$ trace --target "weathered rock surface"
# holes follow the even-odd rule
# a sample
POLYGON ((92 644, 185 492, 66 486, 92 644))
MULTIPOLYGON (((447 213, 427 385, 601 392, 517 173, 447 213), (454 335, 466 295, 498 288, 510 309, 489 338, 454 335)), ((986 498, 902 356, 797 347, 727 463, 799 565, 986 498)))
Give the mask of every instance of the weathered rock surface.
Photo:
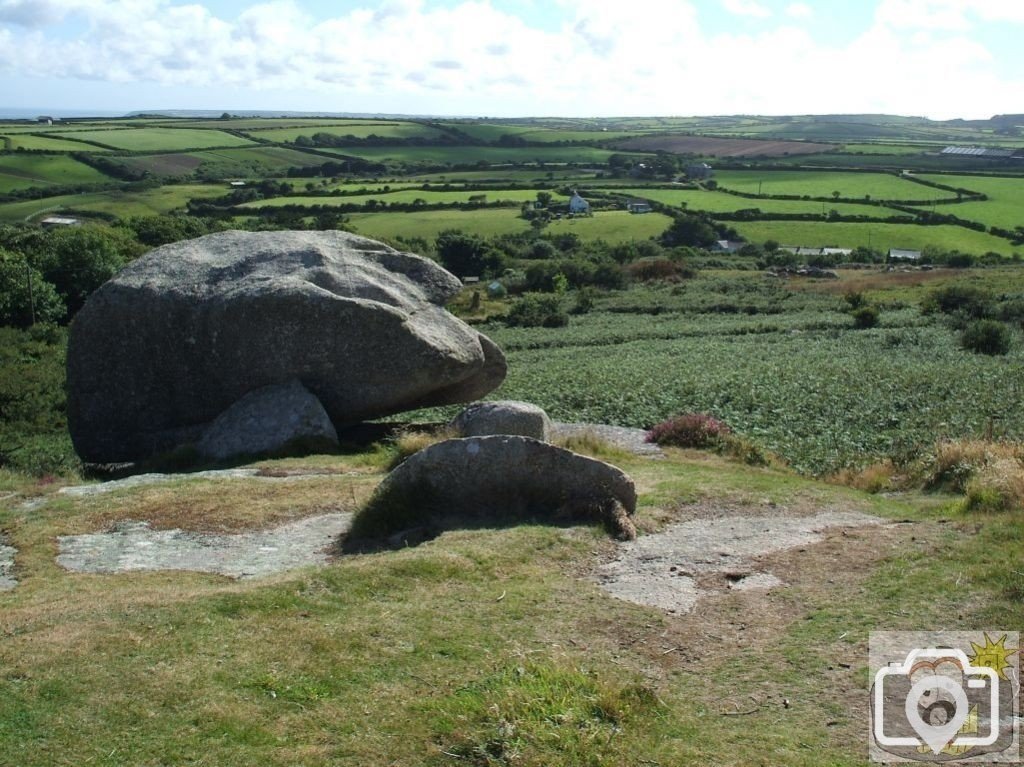
POLYGON ((297 379, 321 402, 336 427, 409 409, 477 400, 500 384, 506 373, 505 357, 491 341, 443 310, 443 304, 461 288, 457 279, 431 261, 352 234, 340 232, 225 232, 157 248, 131 265, 92 295, 73 323, 68 347, 68 409, 70 433, 81 458, 95 462, 133 461, 199 438, 208 424, 252 390, 297 379))
POLYGON ((12 547, 8 545, 6 539, 0 535, 0 591, 9 590, 15 588, 18 583, 14 574, 14 561, 17 551, 12 547))
POLYGON ((451 421, 450 427, 459 437, 502 435, 515 435, 529 437, 543 441, 550 441, 552 430, 552 423, 543 409, 530 403, 513 401, 476 402, 465 409, 451 421))
POLYGON ((515 519, 536 519, 564 523, 582 518, 603 521, 617 537, 635 538, 631 517, 636 511, 636 492, 632 479, 615 466, 523 436, 485 436, 448 440, 423 449, 403 462, 386 477, 354 523, 354 536, 384 538, 405 528, 458 526, 464 524, 500 524, 515 519))
POLYGON ((247 394, 217 417, 204 433, 196 447, 204 457, 220 460, 243 454, 267 454, 279 451, 299 439, 326 449, 338 446, 337 433, 320 401, 296 380, 283 384, 267 386, 247 394))

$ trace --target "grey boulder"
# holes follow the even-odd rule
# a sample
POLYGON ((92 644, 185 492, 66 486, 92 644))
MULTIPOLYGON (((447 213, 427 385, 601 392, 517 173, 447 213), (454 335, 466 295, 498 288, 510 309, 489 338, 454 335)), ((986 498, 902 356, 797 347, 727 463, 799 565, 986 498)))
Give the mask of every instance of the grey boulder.
POLYGON ((250 391, 297 379, 320 401, 335 427, 421 407, 475 401, 500 385, 507 371, 504 356, 494 343, 445 311, 443 305, 461 288, 458 279, 431 261, 352 234, 340 232, 225 232, 160 247, 133 263, 93 294, 72 323, 68 351, 68 422, 74 445, 83 460, 95 462, 134 461, 200 438, 207 425, 250 391))
POLYGON ((529 437, 543 441, 550 441, 552 427, 551 422, 544 410, 530 403, 514 401, 477 402, 463 410, 450 424, 450 428, 460 437, 499 435, 515 435, 529 437))
POLYGON ((218 416, 204 432, 197 445, 198 450, 204 457, 220 460, 242 455, 269 454, 277 453, 300 441, 311 448, 326 450, 337 447, 338 441, 336 430, 319 400, 296 380, 285 384, 271 385, 248 393, 218 416))
POLYGON ((636 536, 631 518, 636 508, 636 492, 632 479, 618 467, 533 439, 519 436, 486 436, 446 440, 428 447, 409 457, 387 476, 353 522, 352 539, 384 540, 406 531, 504 523, 514 520, 536 520, 550 522, 568 522, 582 519, 603 522, 616 537, 630 539, 636 536))

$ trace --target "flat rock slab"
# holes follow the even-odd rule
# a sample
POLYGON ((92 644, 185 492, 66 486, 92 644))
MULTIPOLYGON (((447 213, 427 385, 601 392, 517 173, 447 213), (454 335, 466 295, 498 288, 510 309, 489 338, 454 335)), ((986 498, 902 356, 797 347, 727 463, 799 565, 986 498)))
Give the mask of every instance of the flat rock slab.
POLYGON ((714 573, 726 573, 735 578, 732 588, 741 590, 770 589, 783 583, 770 573, 759 572, 752 560, 770 553, 820 542, 829 528, 856 527, 881 524, 883 520, 869 515, 852 512, 825 511, 809 517, 783 516, 745 516, 687 521, 622 545, 617 559, 600 567, 596 576, 600 586, 611 595, 624 600, 681 614, 691 612, 704 592, 698 585, 698 576, 714 573))
POLYGON ((568 423, 554 422, 552 426, 552 435, 554 439, 563 439, 580 436, 590 433, 614 446, 635 454, 652 457, 665 457, 662 449, 656 444, 646 442, 647 431, 643 429, 600 424, 582 423, 568 423))
POLYGON ((212 470, 189 473, 168 474, 164 473, 152 473, 136 475, 122 479, 92 484, 63 487, 58 490, 58 494, 76 497, 88 497, 116 491, 172 481, 206 479, 257 479, 267 481, 292 481, 329 476, 340 476, 334 473, 318 472, 293 473, 282 476, 263 474, 260 469, 246 468, 212 470))
POLYGON ((225 535, 196 533, 179 530, 152 530, 147 522, 123 521, 111 532, 59 537, 58 564, 70 571, 82 573, 115 573, 146 570, 183 570, 219 574, 241 579, 260 577, 304 566, 324 564, 329 560, 329 551, 338 537, 349 529, 353 513, 339 512, 310 517, 263 531, 225 535))
POLYGON ((0 591, 11 590, 17 586, 18 582, 14 576, 14 558, 17 552, 14 548, 8 545, 6 539, 0 535, 0 591))

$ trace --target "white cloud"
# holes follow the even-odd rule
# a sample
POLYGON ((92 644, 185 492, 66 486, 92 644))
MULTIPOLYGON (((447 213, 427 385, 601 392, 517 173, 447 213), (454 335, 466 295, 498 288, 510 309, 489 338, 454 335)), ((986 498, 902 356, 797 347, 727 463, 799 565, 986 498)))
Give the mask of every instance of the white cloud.
POLYGON ((796 2, 787 6, 785 10, 786 15, 792 18, 799 19, 804 19, 809 18, 814 15, 814 10, 808 4, 801 2, 796 2))
POLYGON ((760 18, 767 18, 772 15, 770 10, 755 0, 722 0, 723 8, 733 15, 760 18))
MULTIPOLYGON (((1021 76, 998 72, 990 52, 969 34, 970 19, 1015 21, 1014 9, 986 0, 880 0, 873 27, 846 44, 822 43, 793 24, 749 34, 715 34, 702 27, 694 5, 686 0, 648 0, 641 15, 624 3, 558 1, 563 22, 554 29, 539 29, 483 0, 437 6, 417 0, 401 0, 340 12, 325 21, 312 18, 293 2, 270 2, 252 6, 235 18, 219 18, 202 4, 159 0, 0 0, 0 101, 29 90, 28 77, 146 84, 146 106, 153 106, 151 84, 180 89, 203 88, 228 100, 243 92, 250 105, 275 109, 259 93, 302 95, 307 109, 478 114, 553 114, 576 115, 879 112, 941 116, 980 116, 1013 109, 1004 100, 1024 90, 1021 76), (80 25, 82 33, 68 40, 71 23, 80 25)), ((746 0, 728 0, 746 13, 761 6, 746 0)), ((786 15, 799 18, 807 4, 793 2, 786 15)))

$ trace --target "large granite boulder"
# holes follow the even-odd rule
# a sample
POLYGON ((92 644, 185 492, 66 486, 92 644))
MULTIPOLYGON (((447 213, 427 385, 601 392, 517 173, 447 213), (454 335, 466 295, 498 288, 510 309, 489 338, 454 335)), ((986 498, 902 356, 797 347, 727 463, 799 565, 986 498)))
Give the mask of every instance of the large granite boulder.
POLYGON ((446 440, 421 450, 396 467, 378 487, 365 508, 354 518, 349 546, 358 550, 360 540, 387 540, 406 531, 437 530, 460 526, 498 525, 517 520, 536 520, 548 522, 602 521, 616 537, 630 539, 636 536, 631 517, 635 512, 637 498, 633 480, 617 467, 531 438, 519 436, 486 436, 446 440))
POLYGON ((337 428, 400 411, 477 400, 501 384, 507 368, 503 354, 491 341, 445 311, 443 306, 460 288, 459 280, 433 262, 356 235, 340 232, 226 232, 160 247, 133 263, 92 295, 72 324, 68 350, 68 416, 72 439, 81 458, 93 462, 133 461, 198 439, 210 422, 252 390, 296 379, 316 396, 337 428))
POLYGON ((277 384, 261 388, 247 394, 219 415, 204 432, 197 445, 200 455, 215 460, 223 460, 236 456, 274 454, 300 443, 312 449, 326 451, 338 447, 338 439, 336 430, 319 400, 297 381, 293 380, 284 384, 277 384))
POLYGON ((466 408, 454 418, 450 425, 451 430, 460 437, 503 435, 515 435, 529 437, 543 441, 550 441, 552 425, 550 420, 543 409, 530 403, 514 401, 495 401, 475 403, 466 408))

